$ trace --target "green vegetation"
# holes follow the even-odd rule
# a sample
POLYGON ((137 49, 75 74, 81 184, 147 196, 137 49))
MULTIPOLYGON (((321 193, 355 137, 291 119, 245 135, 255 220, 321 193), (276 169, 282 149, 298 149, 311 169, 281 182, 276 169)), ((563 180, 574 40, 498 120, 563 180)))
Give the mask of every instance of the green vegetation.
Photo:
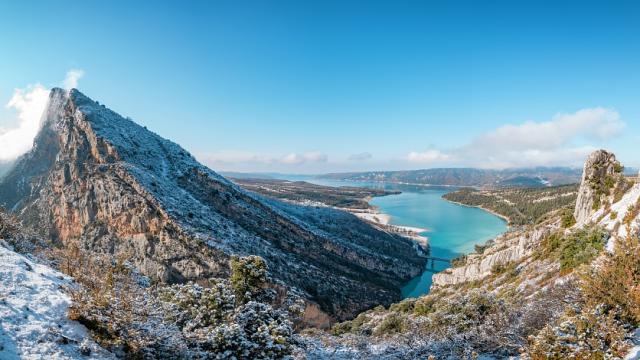
POLYGON ((463 266, 466 262, 468 256, 464 254, 462 254, 450 260, 452 267, 458 267, 463 266))
POLYGON ((506 274, 508 278, 513 278, 517 276, 518 275, 517 264, 518 263, 512 262, 508 262, 510 263, 502 264, 495 264, 492 268, 492 273, 495 275, 499 275, 506 274))
MULTIPOLYGON (((444 195, 443 199, 471 206, 475 206, 484 208, 506 217, 511 225, 520 225, 535 224, 543 221, 548 213, 564 208, 568 209, 574 207, 577 195, 577 185, 565 185, 556 187, 540 188, 515 188, 492 190, 461 189, 444 195)), ((571 226, 573 221, 568 215, 563 220, 563 224, 571 226)))
POLYGON ((243 258, 232 257, 230 263, 232 274, 230 278, 231 285, 238 301, 243 304, 247 302, 261 292, 266 285, 267 281, 267 266, 265 261, 261 257, 255 256, 241 257, 243 258))
POLYGON ((381 335, 394 333, 398 333, 403 331, 405 327, 405 323, 404 319, 400 314, 392 313, 384 318, 381 322, 376 328, 373 335, 381 335))
POLYGON ((613 255, 609 255, 598 271, 593 271, 584 276, 584 293, 589 305, 604 307, 605 313, 613 313, 616 319, 629 324, 634 328, 640 326, 640 240, 636 237, 630 237, 617 241, 613 255))
POLYGON ((623 173, 624 167, 617 161, 613 164, 614 170, 613 174, 602 175, 603 169, 599 166, 594 166, 594 170, 596 170, 587 181, 588 184, 594 192, 594 195, 592 209, 597 210, 603 205, 602 202, 613 193, 613 203, 619 201, 629 188, 633 185, 633 181, 626 178, 623 173))
POLYGON ((564 228, 568 228, 574 225, 575 225, 576 221, 575 216, 574 218, 573 208, 569 207, 566 207, 568 208, 563 209, 561 216, 561 226, 564 228))
POLYGON ((607 238, 606 232, 599 228, 596 227, 592 228, 580 229, 567 234, 562 231, 555 232, 547 236, 541 243, 541 245, 536 254, 538 258, 547 257, 560 260, 561 270, 566 271, 570 271, 581 265, 590 261, 602 251, 606 242, 607 238))
POLYGON ((623 224, 627 226, 629 226, 633 220, 633 219, 637 218, 640 213, 640 199, 638 199, 638 201, 634 204, 630 205, 625 216, 623 220, 623 224))
POLYGON ((527 354, 533 359, 596 359, 621 358, 626 354, 628 346, 626 342, 629 329, 634 329, 640 326, 640 243, 637 237, 629 237, 616 243, 614 254, 608 254, 603 263, 597 268, 591 268, 582 276, 581 291, 581 299, 568 306, 564 315, 551 324, 547 324, 537 335, 530 338, 527 354))

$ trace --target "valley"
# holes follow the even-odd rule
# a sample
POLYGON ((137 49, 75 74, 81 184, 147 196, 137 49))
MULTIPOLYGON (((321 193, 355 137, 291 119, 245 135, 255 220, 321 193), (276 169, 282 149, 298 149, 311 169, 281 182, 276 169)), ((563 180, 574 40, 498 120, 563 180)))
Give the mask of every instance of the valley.
POLYGON ((0 237, 0 360, 640 360, 640 47, 640 1, 260 1, 13 1, 0 1, 0 237))
MULTIPOLYGON (((614 155, 603 150, 592 153, 586 161, 579 186, 477 189, 341 180, 307 177, 308 182, 270 179, 226 179, 202 165, 179 146, 114 113, 76 91, 53 90, 44 125, 31 151, 19 159, 0 183, 0 197, 10 213, 0 212, 0 256, 8 260, 3 271, 31 281, 10 280, 3 288, 21 285, 19 291, 5 292, 10 304, 23 304, 39 294, 62 300, 55 311, 44 305, 37 309, 42 321, 35 324, 29 307, 22 306, 23 316, 10 322, 36 326, 47 347, 41 354, 64 353, 101 358, 125 357, 190 358, 226 353, 238 358, 336 358, 340 359, 506 357, 537 359, 556 353, 563 357, 620 357, 640 345, 632 332, 639 326, 640 302, 634 297, 640 280, 638 232, 640 225, 640 189, 634 177, 628 177, 614 155), (53 332, 43 327, 65 321, 62 332, 53 332), (451 261, 428 266, 429 257, 451 261), (583 326, 591 329, 587 334, 575 331, 583 326), (588 345, 574 339, 587 335, 588 345), (415 236, 428 237, 428 247, 415 236)), ((8 329, 0 355, 27 352, 30 335, 8 329)))
MULTIPOLYGON (((320 177, 309 176, 305 177, 293 176, 288 180, 262 180, 254 179, 250 181, 251 185, 259 184, 269 187, 268 191, 262 187, 261 193, 268 195, 280 191, 280 184, 285 183, 289 193, 293 188, 301 187, 294 197, 299 203, 305 197, 316 199, 321 197, 317 194, 309 196, 308 189, 313 188, 316 192, 334 194, 355 189, 366 194, 371 191, 386 195, 366 199, 373 209, 368 212, 356 209, 345 209, 386 230, 408 236, 416 240, 421 244, 428 244, 429 257, 452 260, 474 251, 474 249, 508 230, 505 221, 481 209, 460 206, 442 199, 456 188, 448 187, 430 187, 401 184, 376 182, 330 180, 320 177)), ((444 270, 450 266, 446 261, 429 261, 423 272, 402 286, 402 294, 403 298, 420 296, 429 292, 434 273, 444 270)), ((245 180, 235 180, 244 186, 245 180)))

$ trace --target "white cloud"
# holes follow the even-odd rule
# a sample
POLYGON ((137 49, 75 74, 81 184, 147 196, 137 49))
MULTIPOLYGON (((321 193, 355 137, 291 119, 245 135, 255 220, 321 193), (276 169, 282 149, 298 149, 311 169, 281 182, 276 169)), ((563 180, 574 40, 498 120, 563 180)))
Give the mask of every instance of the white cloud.
POLYGON ((314 163, 327 162, 328 158, 325 154, 315 151, 311 152, 308 152, 300 154, 298 153, 291 153, 279 159, 280 162, 286 164, 293 164, 314 163))
MULTIPOLYGON (((35 85, 29 85, 22 89, 15 89, 12 97, 5 107, 10 111, 15 113, 16 121, 11 121, 16 126, 10 127, 0 127, 0 161, 11 161, 29 150, 33 144, 33 140, 40 129, 43 113, 47 105, 50 90, 37 82, 35 85)), ((63 85, 67 89, 77 87, 77 82, 83 75, 85 71, 73 69, 67 72, 63 85)))
POLYGON ((445 162, 449 165, 459 165, 489 168, 497 168, 566 165, 580 165, 587 155, 596 148, 593 144, 609 140, 619 135, 625 127, 625 123, 621 121, 619 113, 615 110, 598 107, 583 109, 571 114, 558 114, 548 121, 539 122, 529 121, 519 124, 508 124, 478 136, 468 144, 445 153, 438 150, 428 150, 424 152, 411 152, 406 157, 410 162, 425 163, 441 163, 445 162))
POLYGON ((541 122, 527 122, 517 125, 505 125, 478 137, 470 146, 478 148, 501 148, 511 150, 550 149, 558 149, 578 137, 593 140, 605 140, 619 134, 625 125, 620 119, 619 115, 615 110, 600 108, 581 109, 573 114, 557 114, 551 121, 541 122))
POLYGON ((415 163, 433 163, 444 162, 452 159, 451 155, 442 152, 434 149, 430 149, 423 152, 410 152, 407 156, 407 161, 415 163))
POLYGON ((306 163, 321 163, 329 161, 327 155, 316 151, 301 153, 291 153, 280 157, 263 155, 242 151, 220 151, 220 152, 201 154, 198 157, 204 162, 211 164, 236 164, 240 163, 253 164, 262 164, 264 165, 275 164, 298 165, 306 163))
POLYGON ((12 97, 5 107, 17 113, 17 127, 3 130, 0 134, 0 161, 9 161, 14 159, 26 152, 32 147, 33 140, 40 128, 41 118, 48 101, 49 90, 40 84, 31 85, 24 89, 15 89, 12 97))
POLYGON ((365 161, 369 160, 373 158, 373 156, 371 153, 367 152, 362 152, 364 153, 358 153, 350 155, 348 159, 350 161, 365 161))
POLYGON ((67 89, 77 88, 79 79, 81 79, 84 75, 85 74, 84 70, 78 69, 72 69, 67 72, 64 82, 63 80, 63 86, 66 90, 67 89))

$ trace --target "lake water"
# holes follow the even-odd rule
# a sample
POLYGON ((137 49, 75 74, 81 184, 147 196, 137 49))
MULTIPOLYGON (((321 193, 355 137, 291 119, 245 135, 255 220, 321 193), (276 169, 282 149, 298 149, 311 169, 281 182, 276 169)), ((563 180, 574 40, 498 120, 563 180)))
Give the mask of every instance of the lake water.
MULTIPOLYGON (((348 182, 309 178, 296 178, 289 180, 303 180, 321 185, 336 186, 355 186, 379 188, 402 191, 402 194, 372 198, 371 204, 378 207, 380 211, 391 216, 391 224, 425 228, 429 230, 421 235, 428 236, 432 257, 451 259, 463 254, 473 252, 475 244, 482 244, 507 230, 507 225, 504 220, 490 213, 478 208, 467 207, 451 203, 441 198, 444 194, 454 189, 445 187, 429 187, 386 183, 348 182)), ((433 272, 428 264, 422 275, 411 280, 402 289, 403 298, 419 296, 428 293, 432 280, 433 272)), ((442 271, 448 267, 448 263, 435 261, 435 271, 442 271)))

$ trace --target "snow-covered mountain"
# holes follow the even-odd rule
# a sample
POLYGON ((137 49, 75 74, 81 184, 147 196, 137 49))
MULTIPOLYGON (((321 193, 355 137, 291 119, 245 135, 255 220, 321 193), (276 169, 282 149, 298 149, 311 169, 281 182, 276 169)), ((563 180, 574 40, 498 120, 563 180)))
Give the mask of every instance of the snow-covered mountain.
POLYGON ((181 282, 228 275, 229 256, 256 254, 266 259, 275 279, 299 290, 310 302, 319 305, 321 311, 309 316, 311 322, 326 322, 323 312, 341 320, 378 304, 387 304, 400 298, 399 286, 422 270, 425 260, 416 253, 410 240, 375 229, 352 215, 328 208, 303 207, 265 199, 243 190, 197 161, 184 149, 90 99, 76 90, 53 89, 44 116, 43 127, 34 141, 33 149, 19 159, 0 185, 0 202, 19 217, 24 224, 59 244, 76 244, 86 250, 125 255, 144 274, 162 282, 181 282))

